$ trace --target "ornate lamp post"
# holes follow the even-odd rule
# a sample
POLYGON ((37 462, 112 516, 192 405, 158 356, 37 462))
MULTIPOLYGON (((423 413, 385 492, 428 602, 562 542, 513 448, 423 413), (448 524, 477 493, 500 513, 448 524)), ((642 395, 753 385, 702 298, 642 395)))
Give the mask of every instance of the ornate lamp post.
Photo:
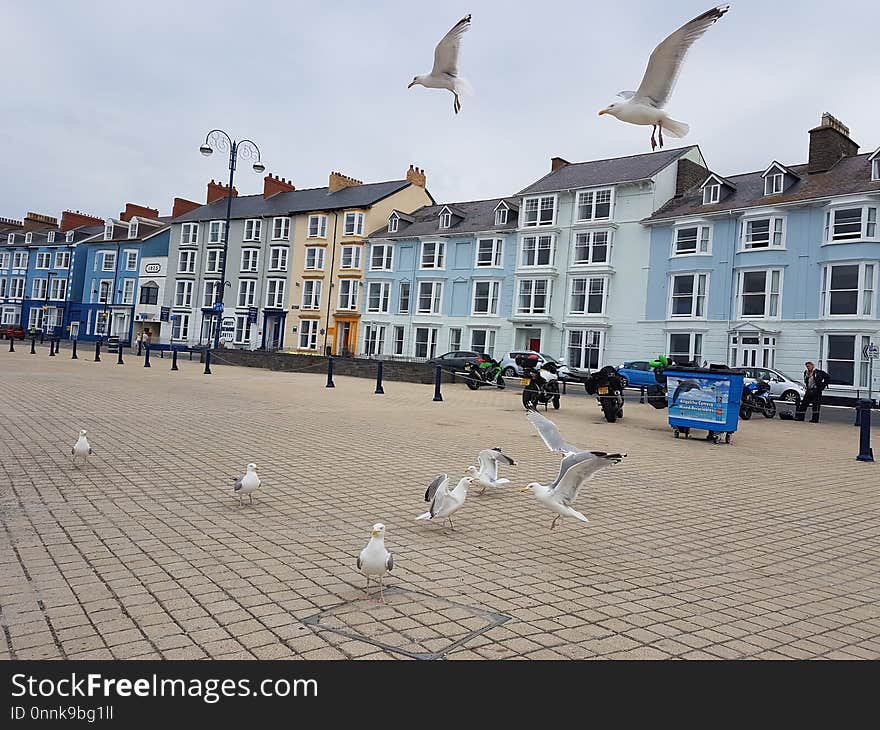
POLYGON ((229 152, 229 180, 225 223, 223 235, 223 251, 221 267, 221 277, 215 289, 215 296, 214 309, 217 318, 214 341, 214 349, 219 349, 220 327, 223 309, 223 302, 226 284, 226 264, 231 213, 232 191, 237 159, 239 155, 246 160, 255 160, 252 166, 255 172, 260 173, 265 172, 265 167, 261 162, 259 149, 255 143, 249 140, 234 141, 224 130, 214 129, 207 134, 205 142, 200 148, 200 152, 206 156, 210 156, 216 149, 222 152, 229 152))

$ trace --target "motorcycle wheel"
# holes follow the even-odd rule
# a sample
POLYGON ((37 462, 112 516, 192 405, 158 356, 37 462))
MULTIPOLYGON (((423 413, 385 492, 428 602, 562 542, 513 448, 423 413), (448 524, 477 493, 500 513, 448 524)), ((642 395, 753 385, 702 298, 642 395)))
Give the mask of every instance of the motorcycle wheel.
POLYGON ((739 415, 742 420, 748 420, 752 417, 752 412, 750 407, 746 405, 740 405, 740 411, 739 415))
POLYGON ((522 394, 522 402, 524 407, 528 410, 536 410, 538 402, 538 391, 531 386, 526 386, 522 394))
POLYGON ((775 417, 777 409, 776 405, 774 401, 768 399, 764 408, 762 411, 762 415, 767 419, 771 419, 775 417))
POLYGON ((558 410, 560 407, 560 396, 558 395, 554 395, 552 401, 552 405, 554 409, 558 410))
POLYGON ((479 388, 478 377, 472 369, 469 369, 465 371, 466 373, 466 378, 465 382, 467 387, 471 390, 476 390, 479 388))
POLYGON ((610 423, 614 423, 617 419, 617 409, 615 404, 606 399, 600 402, 601 408, 606 420, 610 423))

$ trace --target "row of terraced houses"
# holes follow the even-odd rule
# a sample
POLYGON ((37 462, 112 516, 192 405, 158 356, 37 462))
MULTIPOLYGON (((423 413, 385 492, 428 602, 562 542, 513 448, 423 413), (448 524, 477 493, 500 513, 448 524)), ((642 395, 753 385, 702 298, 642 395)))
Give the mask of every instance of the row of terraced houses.
POLYGON ((713 171, 696 145, 580 164, 553 157, 549 173, 509 196, 489 200, 438 202, 427 191, 424 171, 411 167, 402 179, 367 184, 333 171, 326 187, 299 190, 285 178, 267 174, 261 195, 242 196, 212 181, 204 205, 177 198, 171 216, 161 217, 157 210, 129 204, 117 219, 100 220, 66 212, 59 227, 42 215, 19 221, 0 220, 0 296, 3 324, 60 328, 62 336, 132 338, 149 329, 154 346, 208 344, 220 325, 224 347, 424 360, 449 351, 478 351, 498 356, 513 349, 534 349, 560 356, 573 366, 590 369, 665 352, 674 358, 776 368, 797 375, 808 358, 830 372, 834 390, 854 396, 868 387, 867 343, 880 340, 876 291, 880 280, 880 150, 862 154, 843 123, 827 114, 809 134, 807 163, 795 165, 769 159, 764 170, 741 174, 713 171), (212 309, 221 277, 226 205, 232 195, 222 316, 212 309))

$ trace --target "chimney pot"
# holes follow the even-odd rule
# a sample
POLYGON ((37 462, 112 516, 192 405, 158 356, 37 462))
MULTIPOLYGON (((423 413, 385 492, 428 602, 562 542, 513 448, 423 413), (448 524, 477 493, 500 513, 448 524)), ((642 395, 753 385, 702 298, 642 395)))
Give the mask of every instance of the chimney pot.
POLYGON ((849 137, 849 128, 828 112, 822 114, 821 121, 819 126, 809 130, 810 139, 807 172, 811 174, 830 170, 840 159, 858 154, 859 146, 849 137))

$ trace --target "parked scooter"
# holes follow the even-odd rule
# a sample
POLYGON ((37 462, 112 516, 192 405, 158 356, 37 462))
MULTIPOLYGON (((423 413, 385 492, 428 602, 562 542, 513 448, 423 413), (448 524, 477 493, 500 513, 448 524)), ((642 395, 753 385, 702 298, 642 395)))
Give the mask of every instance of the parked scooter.
POLYGON ((776 414, 776 405, 769 394, 771 386, 766 380, 759 380, 757 381, 748 383, 744 386, 741 401, 739 414, 741 419, 746 420, 750 419, 754 412, 761 413, 765 418, 772 419, 776 414))
POLYGON ((552 405, 554 409, 559 409, 560 405, 559 384, 558 374, 559 368, 555 362, 541 362, 538 356, 534 354, 516 356, 516 362, 523 370, 523 376, 520 381, 523 386, 522 402, 525 409, 536 410, 538 404, 552 405))
POLYGON ((589 376, 584 383, 586 392, 591 395, 596 395, 600 406, 607 421, 612 424, 619 418, 623 418, 623 409, 624 403, 623 392, 628 382, 626 378, 618 373, 617 369, 612 366, 606 366, 589 376))
POLYGON ((484 354, 476 363, 465 362, 464 369, 467 375, 465 382, 468 388, 472 390, 476 390, 485 385, 495 384, 499 389, 505 389, 505 384, 502 375, 502 368, 500 362, 494 359, 490 356, 484 354))

